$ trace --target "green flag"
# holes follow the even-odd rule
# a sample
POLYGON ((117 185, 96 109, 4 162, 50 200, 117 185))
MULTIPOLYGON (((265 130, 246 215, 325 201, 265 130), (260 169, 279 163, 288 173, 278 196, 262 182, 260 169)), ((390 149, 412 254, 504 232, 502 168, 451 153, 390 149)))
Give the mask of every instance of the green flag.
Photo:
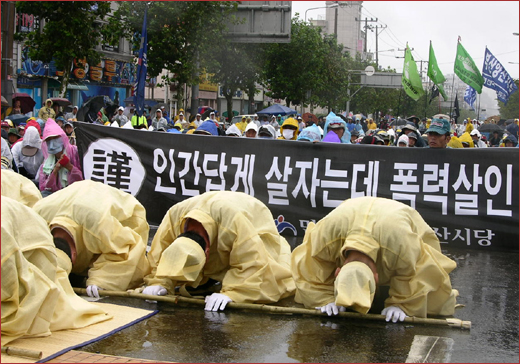
POLYGON ((470 86, 474 89, 480 94, 482 93, 482 87, 484 83, 484 80, 481 74, 470 55, 466 51, 462 45, 459 40, 457 48, 457 51, 454 69, 455 74, 465 83, 470 86))
POLYGON ((417 66, 414 60, 408 45, 407 44, 405 55, 405 59, 403 68, 402 83, 403 87, 405 91, 413 100, 417 101, 424 93, 422 85, 422 81, 420 76, 417 70, 417 66))
POLYGON ((436 58, 431 41, 430 42, 430 48, 429 55, 428 70, 427 75, 438 88, 445 101, 448 99, 446 95, 442 85, 445 81, 445 78, 442 73, 438 66, 436 58))

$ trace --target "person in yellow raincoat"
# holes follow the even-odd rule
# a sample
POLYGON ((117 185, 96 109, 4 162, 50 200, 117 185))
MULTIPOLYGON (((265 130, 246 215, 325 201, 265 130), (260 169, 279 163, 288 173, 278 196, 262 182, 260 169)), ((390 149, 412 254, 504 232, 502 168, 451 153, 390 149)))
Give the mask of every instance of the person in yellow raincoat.
POLYGON ((99 182, 84 180, 73 184, 39 201, 33 208, 47 221, 53 237, 65 240, 76 257, 72 267, 72 273, 82 276, 86 276, 87 294, 94 297, 99 297, 98 289, 117 290, 124 290, 136 288, 143 283, 143 279, 150 271, 145 253, 149 234, 149 228, 144 207, 130 194, 99 182))
POLYGON ((53 331, 85 327, 112 318, 99 307, 88 302, 75 294, 68 280, 69 270, 61 268, 64 266, 70 268, 70 259, 62 252, 55 248, 52 237, 45 221, 32 209, 4 195, 1 199, 1 266, 2 282, 1 305, 1 345, 3 346, 18 338, 27 337, 49 336, 53 331))
POLYGON ((280 140, 297 140, 297 139, 299 132, 299 125, 297 120, 293 118, 287 118, 283 123, 281 127, 280 128, 280 132, 281 136, 277 138, 280 140))
POLYGON ((2 169, 1 172, 1 195, 4 196, 9 197, 29 207, 33 207, 35 203, 42 199, 41 193, 34 183, 26 177, 13 171, 2 169))
POLYGON ((146 287, 141 293, 157 295, 174 294, 176 286, 186 285, 194 287, 207 283, 210 278, 222 283, 220 292, 207 296, 205 310, 210 311, 223 310, 228 302, 253 303, 272 303, 294 294, 295 288, 290 269, 290 245, 277 231, 272 214, 261 201, 244 193, 227 191, 212 191, 190 198, 175 205, 165 215, 154 237, 148 256, 153 272, 145 278, 146 287))
POLYGON ((360 313, 367 313, 371 307, 377 285, 390 287, 383 312, 387 321, 402 321, 406 315, 421 317, 429 315, 453 315, 458 292, 452 289, 449 274, 456 267, 456 263, 442 254, 439 241, 434 231, 422 218, 416 210, 400 202, 388 199, 373 197, 361 197, 347 200, 342 203, 316 224, 310 223, 306 231, 303 243, 294 249, 291 259, 291 266, 296 286, 295 301, 303 304, 308 308, 316 308, 331 315, 343 311, 348 307, 360 313))

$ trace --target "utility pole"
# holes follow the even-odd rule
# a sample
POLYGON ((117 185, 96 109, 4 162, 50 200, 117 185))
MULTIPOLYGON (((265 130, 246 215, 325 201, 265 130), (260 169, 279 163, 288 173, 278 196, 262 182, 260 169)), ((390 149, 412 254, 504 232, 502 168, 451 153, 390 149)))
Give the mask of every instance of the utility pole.
MULTIPOLYGON (((378 61, 378 35, 381 33, 378 33, 378 27, 376 24, 376 33, 375 31, 376 37, 376 71, 378 71, 379 64, 378 61)), ((380 27, 381 31, 382 32, 387 26, 385 25, 380 27)))
MULTIPOLYGON (((365 23, 364 28, 365 33, 364 46, 364 53, 366 57, 367 49, 367 39, 368 29, 372 30, 372 27, 368 25, 368 22, 377 22, 378 20, 378 18, 375 19, 371 18, 370 19, 366 18, 364 20, 365 23)), ((358 22, 364 21, 355 17, 355 21, 360 21, 358 22)))
MULTIPOLYGON (((398 49, 400 48, 396 49, 399 51, 404 51, 405 53, 406 49, 398 49)), ((405 58, 405 56, 401 57, 397 56, 394 58, 405 58)), ((410 51, 413 51, 414 49, 415 48, 410 48, 410 51)))

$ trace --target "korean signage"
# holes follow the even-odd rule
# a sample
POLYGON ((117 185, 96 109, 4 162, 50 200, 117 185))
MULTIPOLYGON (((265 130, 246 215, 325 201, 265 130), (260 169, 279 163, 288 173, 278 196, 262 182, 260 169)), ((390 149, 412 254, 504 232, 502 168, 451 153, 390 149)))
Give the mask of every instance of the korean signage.
POLYGON ((346 199, 364 196, 374 196, 394 199, 415 208, 436 232, 441 243, 459 247, 518 249, 518 148, 458 149, 435 150, 429 149, 319 143, 175 134, 112 128, 77 122, 76 136, 85 178, 99 181, 132 194, 146 207, 148 220, 154 224, 159 224, 167 210, 177 202, 213 190, 227 190, 244 192, 259 199, 269 207, 280 231, 284 234, 303 236, 309 222, 319 220, 346 199))
MULTIPOLYGON (((102 59, 98 64, 94 65, 87 63, 81 64, 79 60, 74 60, 70 76, 70 81, 79 81, 88 80, 93 82, 97 82, 115 84, 132 85, 135 81, 135 73, 136 67, 133 63, 109 59, 102 59)), ((63 72, 57 69, 54 61, 47 63, 39 61, 34 61, 29 58, 29 48, 25 46, 22 49, 22 69, 18 72, 23 75, 30 75, 51 77, 62 76, 63 72)))

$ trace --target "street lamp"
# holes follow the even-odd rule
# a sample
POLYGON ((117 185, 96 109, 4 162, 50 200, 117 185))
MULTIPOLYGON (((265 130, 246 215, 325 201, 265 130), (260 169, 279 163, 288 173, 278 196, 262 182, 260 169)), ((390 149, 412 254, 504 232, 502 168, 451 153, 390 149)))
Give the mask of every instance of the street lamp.
POLYGON ((310 10, 312 10, 326 8, 338 8, 340 4, 336 3, 329 6, 325 6, 321 7, 310 8, 305 11, 305 23, 307 18, 307 12, 310 10))

